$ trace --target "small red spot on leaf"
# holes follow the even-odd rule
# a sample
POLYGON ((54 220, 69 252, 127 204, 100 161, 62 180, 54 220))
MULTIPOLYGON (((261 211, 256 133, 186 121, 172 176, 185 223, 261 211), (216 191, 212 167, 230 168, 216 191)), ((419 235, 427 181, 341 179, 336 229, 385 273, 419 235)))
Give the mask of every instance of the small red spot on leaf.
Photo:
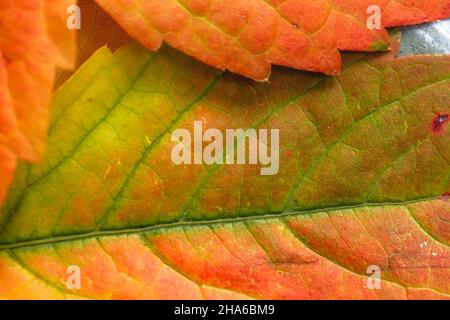
POLYGON ((2 57, 5 65, 7 66, 11 64, 12 60, 8 57, 4 55, 2 57))
POLYGON ((450 192, 444 192, 441 197, 441 199, 446 201, 449 200, 450 200, 450 192))
POLYGON ((432 128, 433 132, 438 133, 442 133, 447 123, 449 122, 450 118, 449 114, 442 114, 438 113, 433 120, 432 124, 432 128))

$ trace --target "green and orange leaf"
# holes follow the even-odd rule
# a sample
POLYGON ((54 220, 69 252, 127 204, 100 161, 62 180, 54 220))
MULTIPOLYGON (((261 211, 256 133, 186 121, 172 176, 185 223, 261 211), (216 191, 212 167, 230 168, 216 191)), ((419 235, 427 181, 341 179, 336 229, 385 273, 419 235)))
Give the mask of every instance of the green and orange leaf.
POLYGON ((112 54, 107 48, 100 49, 55 96, 47 157, 42 165, 21 165, 7 201, 0 213, 0 297, 4 298, 187 299, 267 298, 272 299, 432 299, 450 298, 450 201, 441 195, 450 189, 450 133, 445 122, 436 130, 435 117, 449 113, 450 91, 450 56, 421 56, 396 59, 390 54, 346 54, 342 74, 334 78, 275 68, 270 83, 254 83, 227 73, 222 74, 167 47, 154 54, 133 43, 112 54), (204 128, 280 128, 280 172, 274 176, 261 176, 258 165, 175 165, 171 160, 171 133, 178 128, 192 129, 194 120, 202 120, 204 128), (380 291, 366 288, 367 267, 378 265, 382 271, 382 285, 380 291), (65 286, 69 265, 79 265, 82 275, 81 290, 70 290, 65 286))
POLYGON ((48 116, 48 110, 52 92, 55 67, 68 68, 72 66, 75 54, 75 33, 66 27, 67 9, 75 0, 2 0, 0 6, 0 178, 0 204, 1 204, 13 175, 17 160, 39 161, 43 156, 47 134, 48 116))
POLYGON ((149 49, 156 50, 160 47, 163 41, 187 54, 196 58, 207 64, 222 70, 226 69, 253 79, 263 81, 268 79, 272 64, 335 75, 339 73, 341 68, 341 58, 338 50, 365 51, 377 51, 389 48, 389 37, 384 27, 400 26, 427 22, 450 17, 450 2, 445 0, 412 1, 408 0, 276 0, 163 0, 131 1, 127 0, 95 0, 109 13, 135 38, 149 49), (371 15, 368 9, 375 4, 381 9, 381 28, 370 30, 367 23, 371 15))

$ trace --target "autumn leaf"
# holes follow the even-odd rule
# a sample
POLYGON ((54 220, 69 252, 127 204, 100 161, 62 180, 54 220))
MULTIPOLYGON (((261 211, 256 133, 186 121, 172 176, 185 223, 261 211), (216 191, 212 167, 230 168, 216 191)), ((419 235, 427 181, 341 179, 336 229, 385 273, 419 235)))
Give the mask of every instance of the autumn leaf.
POLYGON ((450 56, 421 56, 393 59, 391 54, 347 54, 341 76, 328 77, 275 67, 270 83, 255 83, 226 73, 222 74, 167 47, 154 54, 133 43, 113 53, 102 47, 57 93, 54 100, 47 157, 42 165, 21 165, 7 201, 0 214, 0 298, 197 299, 257 298, 276 299, 429 299, 450 297, 450 202, 442 194, 450 189, 450 133, 444 120, 450 101, 450 56), (278 174, 265 176, 260 173, 261 165, 175 165, 170 155, 176 145, 171 136, 176 129, 185 128, 192 132, 195 121, 201 121, 204 128, 280 129, 280 161, 278 174), (78 266, 81 271, 81 289, 72 291, 66 287, 68 266, 78 266), (378 266, 381 271, 381 288, 372 290, 367 286, 369 266, 378 266))
POLYGON ((48 119, 48 109, 52 92, 55 67, 70 68, 73 63, 75 52, 74 32, 66 28, 67 9, 75 0, 2 0, 0 6, 0 178, 0 204, 1 204, 13 175, 17 160, 37 161, 41 159, 44 153, 48 119))
MULTIPOLYGON (((130 41, 130 37, 128 35, 113 19, 92 0, 79 0, 77 4, 80 8, 80 12, 82 13, 82 27, 77 33, 77 39, 78 47, 77 60, 76 64, 77 68, 90 58, 99 48, 106 45, 110 50, 114 51, 124 44, 130 41)), ((57 88, 63 84, 77 70, 64 70, 62 69, 57 72, 55 87, 57 88)))
POLYGON ((450 17, 450 0, 429 0, 425 1, 395 0, 332 0, 241 0, 237 1, 153 0, 141 1, 111 0, 95 0, 109 13, 136 39, 151 50, 157 50, 164 41, 173 47, 210 65, 222 70, 226 69, 253 79, 263 81, 268 80, 272 63, 297 69, 321 72, 332 75, 338 74, 341 68, 341 61, 339 50, 364 51, 377 51, 389 48, 389 37, 384 27, 400 26, 421 23, 450 17))

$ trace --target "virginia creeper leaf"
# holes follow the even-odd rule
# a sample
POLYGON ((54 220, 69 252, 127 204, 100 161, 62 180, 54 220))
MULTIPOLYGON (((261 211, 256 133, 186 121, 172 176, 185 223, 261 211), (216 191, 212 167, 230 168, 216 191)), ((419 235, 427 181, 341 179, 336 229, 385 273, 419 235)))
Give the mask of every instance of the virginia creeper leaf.
MULTIPOLYGON (((124 44, 131 40, 126 32, 103 10, 92 0, 79 0, 77 4, 80 8, 82 15, 82 27, 77 33, 77 37, 78 49, 76 67, 80 66, 94 54, 100 47, 107 45, 110 50, 114 51, 124 44)), ((63 84, 76 70, 64 70, 62 69, 58 71, 56 78, 55 87, 57 88, 63 84)))
POLYGON ((0 205, 1 205, 9 183, 12 178, 17 159, 32 161, 40 160, 43 156, 47 132, 48 110, 53 84, 55 66, 66 68, 72 67, 75 54, 74 32, 66 27, 67 9, 75 0, 2 0, 0 6, 0 180, 0 205))
POLYGON ((376 51, 387 49, 389 45, 389 37, 384 27, 400 26, 425 22, 450 17, 450 0, 413 1, 409 0, 319 0, 237 0, 230 1, 218 0, 149 0, 143 1, 111 0, 95 0, 109 13, 135 38, 151 50, 157 50, 163 41, 176 48, 210 65, 223 70, 228 70, 258 80, 268 80, 272 64, 286 66, 298 69, 321 72, 332 75, 338 74, 341 68, 340 50, 365 51, 376 51), (372 25, 374 15, 379 13, 378 24, 372 25))
POLYGON ((107 48, 100 49, 57 93, 54 100, 48 153, 42 165, 21 165, 0 216, 0 298, 47 298, 154 299, 179 298, 360 299, 383 299, 450 298, 450 201, 441 195, 450 189, 450 133, 445 122, 436 130, 436 119, 448 113, 450 98, 450 56, 419 56, 394 59, 392 54, 346 54, 342 75, 330 77, 275 68, 270 83, 255 83, 227 73, 219 74, 212 69, 167 47, 154 54, 135 44, 129 44, 112 54, 107 48), (280 128, 280 172, 273 176, 260 176, 260 165, 175 165, 171 159, 171 133, 179 127, 191 130, 195 120, 202 121, 204 128, 280 128), (65 286, 69 265, 80 266, 81 289, 70 290, 65 286), (381 269, 381 288, 373 291, 367 287, 367 268, 373 265, 381 269))

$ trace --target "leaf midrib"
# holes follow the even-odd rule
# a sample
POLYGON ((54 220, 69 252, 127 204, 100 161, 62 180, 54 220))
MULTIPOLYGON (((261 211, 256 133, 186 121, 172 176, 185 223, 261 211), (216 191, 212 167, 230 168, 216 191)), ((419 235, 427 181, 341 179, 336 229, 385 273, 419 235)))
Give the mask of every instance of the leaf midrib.
POLYGON ((394 207, 403 207, 420 202, 431 201, 440 199, 440 196, 427 197, 395 202, 382 202, 362 203, 350 205, 324 207, 305 210, 296 210, 277 212, 269 212, 265 214, 254 213, 244 217, 237 217, 195 220, 181 220, 174 222, 162 224, 152 224, 143 226, 120 229, 103 229, 71 234, 58 236, 52 236, 39 239, 25 240, 0 244, 0 251, 47 245, 86 239, 118 236, 143 233, 154 231, 169 230, 184 227, 199 227, 248 222, 289 217, 347 210, 351 211, 359 208, 394 207))
MULTIPOLYGON (((269 212, 262 214, 256 211, 245 216, 229 218, 219 218, 215 217, 210 219, 187 220, 184 216, 179 220, 173 222, 162 224, 155 223, 128 228, 106 229, 102 229, 100 223, 91 231, 83 232, 72 234, 56 236, 52 235, 38 239, 27 239, 14 242, 0 242, 0 251, 5 250, 59 243, 69 241, 79 240, 99 237, 116 236, 141 233, 152 231, 170 229, 181 227, 187 227, 206 226, 218 224, 235 223, 268 219, 274 219, 289 216, 304 215, 325 212, 329 212, 341 210, 349 210, 364 207, 404 206, 418 202, 435 200, 440 198, 439 194, 432 197, 425 197, 409 200, 394 202, 363 202, 355 204, 347 205, 324 207, 319 207, 311 209, 289 208, 285 208, 280 211, 269 212)), ((322 78, 315 82, 312 86, 305 89, 301 94, 308 92, 323 81, 330 78, 322 78)), ((214 85, 220 77, 213 77, 213 80, 206 87, 205 91, 208 92, 214 85)), ((279 108, 275 108, 264 117, 256 125, 268 119, 279 108)), ((345 67, 347 68, 362 61, 357 59, 345 67)), ((445 78, 438 81, 438 83, 449 80, 445 78)), ((392 101, 385 105, 392 105, 392 101)), ((433 82, 427 85, 437 84, 433 82)), ((199 100, 198 96, 194 101, 199 100)), ((281 105, 287 105, 283 102, 281 105)), ((204 92, 200 96, 204 96, 204 92)), ((290 101, 296 99, 288 99, 290 101)), ((364 117, 370 116, 372 113, 364 117)), ((417 91, 415 89, 412 93, 417 91)))

